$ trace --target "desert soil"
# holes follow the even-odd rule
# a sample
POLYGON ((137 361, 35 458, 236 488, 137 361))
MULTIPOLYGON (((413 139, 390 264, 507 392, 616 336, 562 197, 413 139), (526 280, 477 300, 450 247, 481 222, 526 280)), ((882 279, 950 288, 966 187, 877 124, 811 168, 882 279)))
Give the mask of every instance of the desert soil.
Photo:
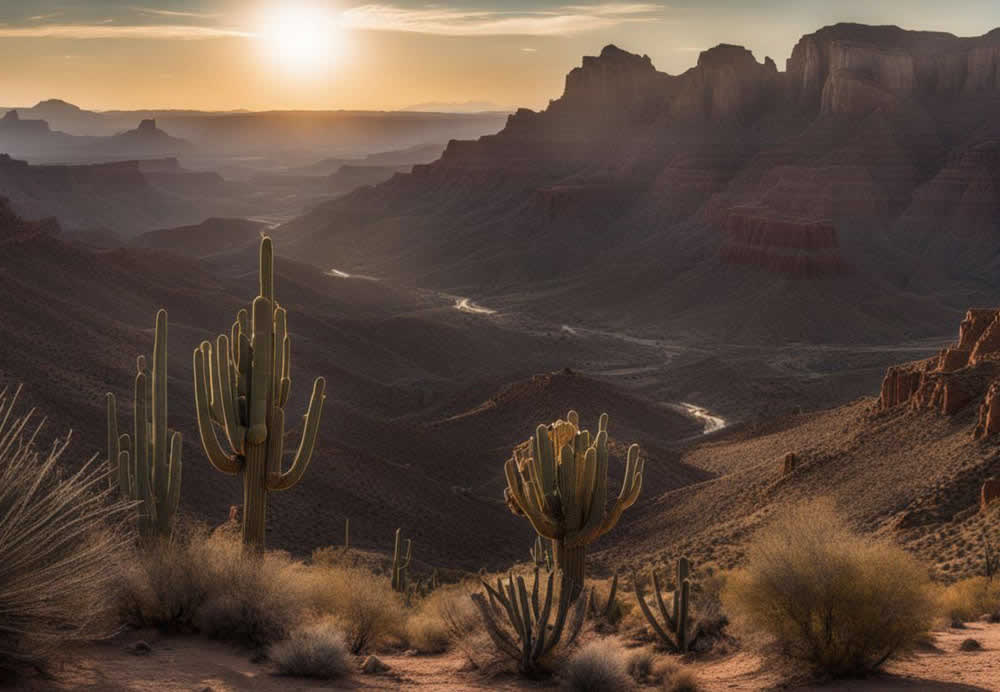
MULTIPOLYGON (((461 654, 434 656, 387 655, 380 658, 392 669, 388 673, 372 676, 356 675, 349 681, 326 683, 277 676, 267 663, 252 663, 246 653, 228 645, 192 637, 161 638, 148 633, 130 635, 125 641, 96 645, 81 652, 55 672, 54 679, 33 681, 25 690, 99 690, 103 692, 229 692, 248 690, 269 692, 322 689, 363 690, 421 689, 454 692, 469 690, 518 690, 546 688, 542 683, 525 683, 512 677, 485 679, 469 670, 461 654), (131 654, 130 645, 141 636, 151 644, 151 651, 144 655, 131 654)), ((693 664, 706 691, 747 691, 773 688, 857 692, 879 692, 883 690, 918 690, 930 692, 1000 690, 1000 625, 973 623, 962 629, 950 629, 936 632, 931 647, 890 665, 886 674, 868 679, 789 688, 779 672, 753 653, 742 650, 717 659, 693 664), (976 639, 984 649, 976 652, 961 652, 960 645, 967 638, 976 639)))

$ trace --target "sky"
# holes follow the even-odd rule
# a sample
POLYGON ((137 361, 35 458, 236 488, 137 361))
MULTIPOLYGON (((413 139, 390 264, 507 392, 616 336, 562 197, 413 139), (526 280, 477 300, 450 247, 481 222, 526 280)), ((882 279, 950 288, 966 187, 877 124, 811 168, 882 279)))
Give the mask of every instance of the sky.
POLYGON ((659 70, 676 75, 695 65, 699 52, 723 42, 747 46, 759 60, 772 56, 781 70, 799 36, 842 20, 976 36, 1000 26, 1000 1, 944 2, 937 0, 680 0, 668 3, 636 0, 519 0, 501 3, 482 0, 23 0, 0 0, 0 107, 27 106, 48 98, 60 98, 90 109, 188 108, 209 110, 334 109, 394 110, 424 104, 425 108, 541 108, 562 93, 566 72, 610 42, 637 54, 648 54, 659 70))

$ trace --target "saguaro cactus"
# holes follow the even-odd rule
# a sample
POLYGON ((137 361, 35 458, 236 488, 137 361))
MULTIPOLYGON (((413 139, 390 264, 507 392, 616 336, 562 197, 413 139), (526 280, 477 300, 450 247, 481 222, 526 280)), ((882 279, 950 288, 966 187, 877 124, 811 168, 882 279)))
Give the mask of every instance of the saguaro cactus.
POLYGON ((395 540, 391 579, 391 585, 393 590, 399 592, 406 592, 408 583, 408 571, 412 558, 412 541, 406 538, 406 545, 405 554, 402 550, 402 538, 401 529, 397 528, 395 535, 395 540))
POLYGON ((172 533, 173 521, 179 502, 182 470, 180 433, 168 430, 167 423, 167 312, 161 309, 156 315, 153 361, 151 381, 143 355, 137 358, 137 373, 135 378, 133 412, 133 434, 119 434, 117 399, 113 393, 107 393, 108 439, 108 461, 111 472, 111 483, 117 484, 124 498, 139 502, 139 529, 142 536, 147 538, 157 536, 169 537, 172 533))
POLYGON ((290 393, 290 343, 286 311, 276 303, 274 295, 273 252, 271 238, 263 237, 260 248, 259 294, 253 301, 250 312, 240 310, 228 336, 219 335, 214 346, 206 340, 194 352, 194 384, 198 425, 203 447, 212 465, 226 474, 242 474, 244 487, 242 533, 245 546, 258 550, 264 548, 268 492, 290 489, 301 480, 310 462, 316 443, 325 391, 325 380, 321 377, 315 380, 300 444, 290 467, 285 471, 283 464, 285 409, 290 393), (217 436, 216 425, 224 431, 229 450, 224 450, 217 436))
POLYGON ((541 537, 551 539, 556 567, 562 574, 562 588, 570 588, 572 597, 576 598, 583 588, 585 575, 585 554, 587 546, 614 527, 624 511, 635 502, 641 491, 643 463, 639 458, 639 447, 634 444, 628 449, 624 480, 620 493, 609 510, 606 503, 608 492, 608 415, 601 414, 597 436, 592 439, 588 430, 580 431, 578 413, 570 410, 565 421, 559 420, 547 426, 539 425, 534 436, 514 450, 513 455, 505 464, 506 485, 505 498, 512 513, 526 517, 541 537))
POLYGON ((655 569, 651 569, 654 594, 663 623, 659 622, 647 604, 637 575, 633 570, 633 586, 638 604, 642 612, 661 641, 668 649, 677 653, 686 653, 691 642, 694 625, 689 616, 690 594, 690 564, 688 558, 682 557, 677 562, 677 582, 673 597, 673 613, 668 610, 663 600, 660 583, 655 569))

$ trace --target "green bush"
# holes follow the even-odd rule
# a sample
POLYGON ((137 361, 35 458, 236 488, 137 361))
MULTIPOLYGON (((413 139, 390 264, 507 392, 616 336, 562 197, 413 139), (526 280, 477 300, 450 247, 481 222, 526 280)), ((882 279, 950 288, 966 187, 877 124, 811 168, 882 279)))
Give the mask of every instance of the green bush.
POLYGON ((861 536, 848 528, 827 502, 820 501, 789 510, 759 532, 749 548, 746 569, 731 574, 722 596, 727 609, 750 627, 764 632, 774 638, 783 654, 830 676, 853 676, 875 670, 892 657, 914 648, 930 629, 934 607, 927 571, 912 556, 893 545, 861 536))

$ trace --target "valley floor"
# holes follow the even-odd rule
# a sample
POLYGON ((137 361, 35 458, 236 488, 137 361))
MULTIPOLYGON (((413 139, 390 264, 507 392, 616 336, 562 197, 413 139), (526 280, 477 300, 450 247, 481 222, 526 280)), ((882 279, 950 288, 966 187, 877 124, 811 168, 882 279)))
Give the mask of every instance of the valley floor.
MULTIPOLYGON (((143 656, 131 653, 129 645, 138 639, 133 633, 127 640, 90 647, 55 673, 55 680, 34 682, 29 690, 89 690, 105 692, 233 692, 245 690, 284 692, 318 689, 369 690, 421 689, 454 692, 469 690, 521 690, 549 688, 545 683, 526 683, 511 677, 485 679, 469 669, 460 653, 438 656, 387 655, 381 658, 390 668, 390 672, 372 676, 358 675, 347 681, 328 683, 276 676, 268 665, 252 663, 246 653, 224 644, 193 637, 160 638, 146 634, 152 650, 143 656)), ((936 631, 932 646, 888 667, 888 674, 870 679, 797 687, 790 689, 862 692, 880 692, 884 690, 918 690, 925 692, 1000 690, 1000 625, 973 623, 962 629, 936 631), (977 652, 961 652, 960 645, 967 638, 975 638, 984 648, 977 652)), ((776 688, 789 689, 781 674, 751 652, 741 651, 693 664, 705 691, 746 691, 776 688)))

